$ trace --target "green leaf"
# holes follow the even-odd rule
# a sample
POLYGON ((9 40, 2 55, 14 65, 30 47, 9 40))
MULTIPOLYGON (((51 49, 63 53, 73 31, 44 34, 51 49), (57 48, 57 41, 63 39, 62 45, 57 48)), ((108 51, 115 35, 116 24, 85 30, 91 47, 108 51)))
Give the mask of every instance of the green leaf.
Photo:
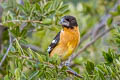
POLYGON ((24 0, 24 7, 27 9, 31 7, 29 0, 24 0))
POLYGON ((58 28, 56 27, 50 27, 49 29, 53 31, 54 31, 58 32, 58 28))
POLYGON ((38 58, 40 62, 44 62, 43 61, 42 55, 41 57, 38 53, 36 53, 38 58))
POLYGON ((34 53, 33 52, 30 48, 27 49, 28 51, 32 56, 30 57, 35 58, 36 58, 34 53))
POLYGON ((22 53, 24 53, 17 39, 16 40, 16 46, 20 55, 22 55, 22 53))
POLYGON ((54 10, 52 10, 45 14, 46 16, 53 15, 54 15, 56 11, 54 10))
POLYGON ((29 79, 27 80, 30 80, 34 78, 36 76, 37 76, 40 71, 33 71, 35 72, 31 72, 33 73, 31 74, 29 79))
POLYGON ((108 72, 102 64, 101 65, 97 65, 97 68, 106 74, 108 73, 108 72))
POLYGON ((60 9, 59 7, 59 11, 65 11, 63 10, 68 9, 68 5, 67 4, 63 5, 60 9))
POLYGON ((102 80, 106 80, 104 76, 104 75, 101 70, 98 70, 99 75, 101 79, 102 80))
POLYGON ((45 24, 51 24, 52 22, 53 21, 49 18, 47 18, 43 20, 42 23, 45 24))
POLYGON ((115 12, 111 12, 109 13, 113 16, 118 16, 119 14, 117 11, 115 12))
POLYGON ((18 26, 14 28, 15 29, 10 30, 15 37, 19 37, 20 33, 20 30, 18 26))
POLYGON ((52 61, 49 61, 53 64, 58 65, 62 62, 61 61, 60 57, 56 54, 51 58, 49 59, 52 61))
POLYGON ((120 67, 120 61, 116 59, 117 60, 115 60, 118 67, 120 67))
POLYGON ((117 6, 117 10, 120 14, 120 5, 117 6))
POLYGON ((48 12, 48 10, 51 6, 52 5, 52 1, 48 1, 44 7, 43 10, 47 10, 48 12))
POLYGON ((57 9, 61 8, 63 4, 63 2, 60 2, 57 7, 57 9))
POLYGON ((24 45, 28 44, 27 40, 22 38, 22 39, 19 40, 20 44, 24 44, 24 45))
POLYGON ((20 74, 21 76, 20 72, 20 69, 18 67, 15 71, 15 78, 16 80, 20 80, 20 74))
POLYGON ((25 11, 24 6, 20 4, 18 4, 19 10, 23 12, 25 11))
POLYGON ((110 53, 103 52, 104 59, 109 63, 112 63, 113 61, 113 59, 110 53))
POLYGON ((15 68, 15 64, 11 61, 9 62, 10 66, 9 65, 10 69, 10 72, 14 74, 15 68))
POLYGON ((20 34, 21 37, 25 37, 25 36, 27 33, 27 29, 23 29, 21 33, 20 34))
POLYGON ((63 14, 67 14, 71 11, 68 9, 67 9, 63 11, 63 14))
POLYGON ((108 17, 107 24, 110 28, 111 23, 112 25, 113 18, 111 16, 109 19, 108 17))
POLYGON ((89 74, 92 74, 94 70, 94 63, 90 61, 87 61, 87 64, 85 64, 86 69, 89 74))
POLYGON ((7 74, 4 78, 4 80, 10 80, 7 74))
POLYGON ((42 9, 44 8, 40 7, 40 6, 37 2, 36 7, 36 9, 41 13, 44 11, 42 9))

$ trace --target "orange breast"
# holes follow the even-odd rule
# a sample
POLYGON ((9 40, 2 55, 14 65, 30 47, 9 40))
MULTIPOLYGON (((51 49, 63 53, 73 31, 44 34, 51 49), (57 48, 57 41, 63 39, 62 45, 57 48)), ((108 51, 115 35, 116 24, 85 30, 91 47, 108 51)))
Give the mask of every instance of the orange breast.
POLYGON ((80 35, 78 27, 74 27, 73 29, 68 28, 64 28, 62 32, 61 30, 60 39, 60 40, 58 44, 52 51, 50 54, 50 58, 51 57, 55 54, 59 55, 60 56, 62 60, 66 60, 73 52, 79 43, 80 39, 80 35))

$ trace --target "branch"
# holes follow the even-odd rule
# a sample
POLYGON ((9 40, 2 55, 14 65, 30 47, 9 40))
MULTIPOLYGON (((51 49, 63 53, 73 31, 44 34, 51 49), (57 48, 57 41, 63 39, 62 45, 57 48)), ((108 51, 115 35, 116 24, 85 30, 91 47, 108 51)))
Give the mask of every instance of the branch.
MULTIPOLYGON (((90 37, 91 34, 93 38, 94 37, 97 36, 99 31, 103 28, 105 27, 106 22, 109 17, 111 17, 111 15, 110 14, 106 14, 106 15, 102 17, 98 24, 97 24, 89 31, 81 38, 79 46, 82 42, 83 42, 90 37)), ((115 5, 109 12, 111 11, 115 11, 118 5, 119 3, 120 5, 120 0, 118 0, 115 5)))
MULTIPOLYGON (((89 32, 85 34, 81 40, 79 45, 84 41, 91 35, 93 34, 93 38, 94 37, 92 41, 90 42, 85 46, 81 49, 80 50, 79 52, 71 57, 71 60, 75 58, 76 57, 85 50, 97 40, 113 29, 115 28, 112 27, 106 30, 100 34, 96 34, 104 27, 105 27, 106 22, 109 17, 111 17, 111 15, 110 14, 106 14, 99 23, 94 26, 89 32), (95 29, 95 30, 94 31, 94 29, 95 29)), ((115 11, 117 7, 120 3, 120 0, 118 0, 115 5, 110 11, 115 11)))
POLYGON ((83 47, 83 48, 78 51, 78 53, 77 53, 71 57, 71 60, 75 59, 76 57, 80 55, 80 53, 81 53, 85 50, 95 42, 100 38, 113 29, 115 28, 112 27, 108 29, 103 32, 97 36, 90 42, 83 47))
MULTIPOLYGON (((18 56, 11 56, 11 57, 16 57, 20 59, 27 59, 27 60, 31 60, 38 63, 38 64, 39 60, 31 58, 26 56, 19 56, 19 57, 18 56)), ((66 72, 68 72, 69 74, 75 75, 76 77, 79 77, 79 78, 84 78, 80 75, 79 74, 76 74, 73 71, 70 70, 66 70, 66 72)), ((42 62, 44 64, 48 65, 50 68, 55 68, 55 66, 52 64, 48 62, 42 62)), ((9 56, 10 57, 10 56, 9 56)), ((36 63, 35 64, 36 64, 36 63)), ((70 68, 71 69, 71 68, 70 68)))
POLYGON ((12 46, 12 42, 13 44, 11 33, 9 31, 9 46, 7 50, 0 63, 0 69, 7 56, 12 46))
MULTIPOLYGON (((104 16, 103 17, 99 24, 98 23, 93 31, 92 36, 94 39, 98 34, 100 31, 100 30, 104 28, 107 21, 107 19, 111 17, 111 14, 107 14, 104 16)), ((117 3, 114 5, 114 7, 108 12, 115 11, 117 7, 120 3, 119 0, 115 2, 117 3)))

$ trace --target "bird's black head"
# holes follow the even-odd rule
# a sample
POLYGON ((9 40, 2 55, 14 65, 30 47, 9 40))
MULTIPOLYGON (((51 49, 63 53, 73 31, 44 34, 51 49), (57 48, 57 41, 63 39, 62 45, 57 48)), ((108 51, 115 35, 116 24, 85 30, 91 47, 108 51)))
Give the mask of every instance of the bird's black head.
POLYGON ((60 24, 64 27, 69 28, 73 28, 78 26, 77 22, 75 17, 71 16, 65 16, 61 19, 60 24))

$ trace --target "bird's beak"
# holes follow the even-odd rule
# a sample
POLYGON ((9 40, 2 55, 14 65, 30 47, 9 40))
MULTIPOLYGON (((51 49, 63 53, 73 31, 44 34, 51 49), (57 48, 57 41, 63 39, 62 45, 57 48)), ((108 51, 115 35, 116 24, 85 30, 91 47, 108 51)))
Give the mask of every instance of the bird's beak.
POLYGON ((63 26, 69 26, 69 22, 64 19, 63 17, 59 23, 60 24, 63 26))
POLYGON ((64 22, 64 18, 62 18, 60 22, 58 23, 62 25, 65 21, 64 22))

